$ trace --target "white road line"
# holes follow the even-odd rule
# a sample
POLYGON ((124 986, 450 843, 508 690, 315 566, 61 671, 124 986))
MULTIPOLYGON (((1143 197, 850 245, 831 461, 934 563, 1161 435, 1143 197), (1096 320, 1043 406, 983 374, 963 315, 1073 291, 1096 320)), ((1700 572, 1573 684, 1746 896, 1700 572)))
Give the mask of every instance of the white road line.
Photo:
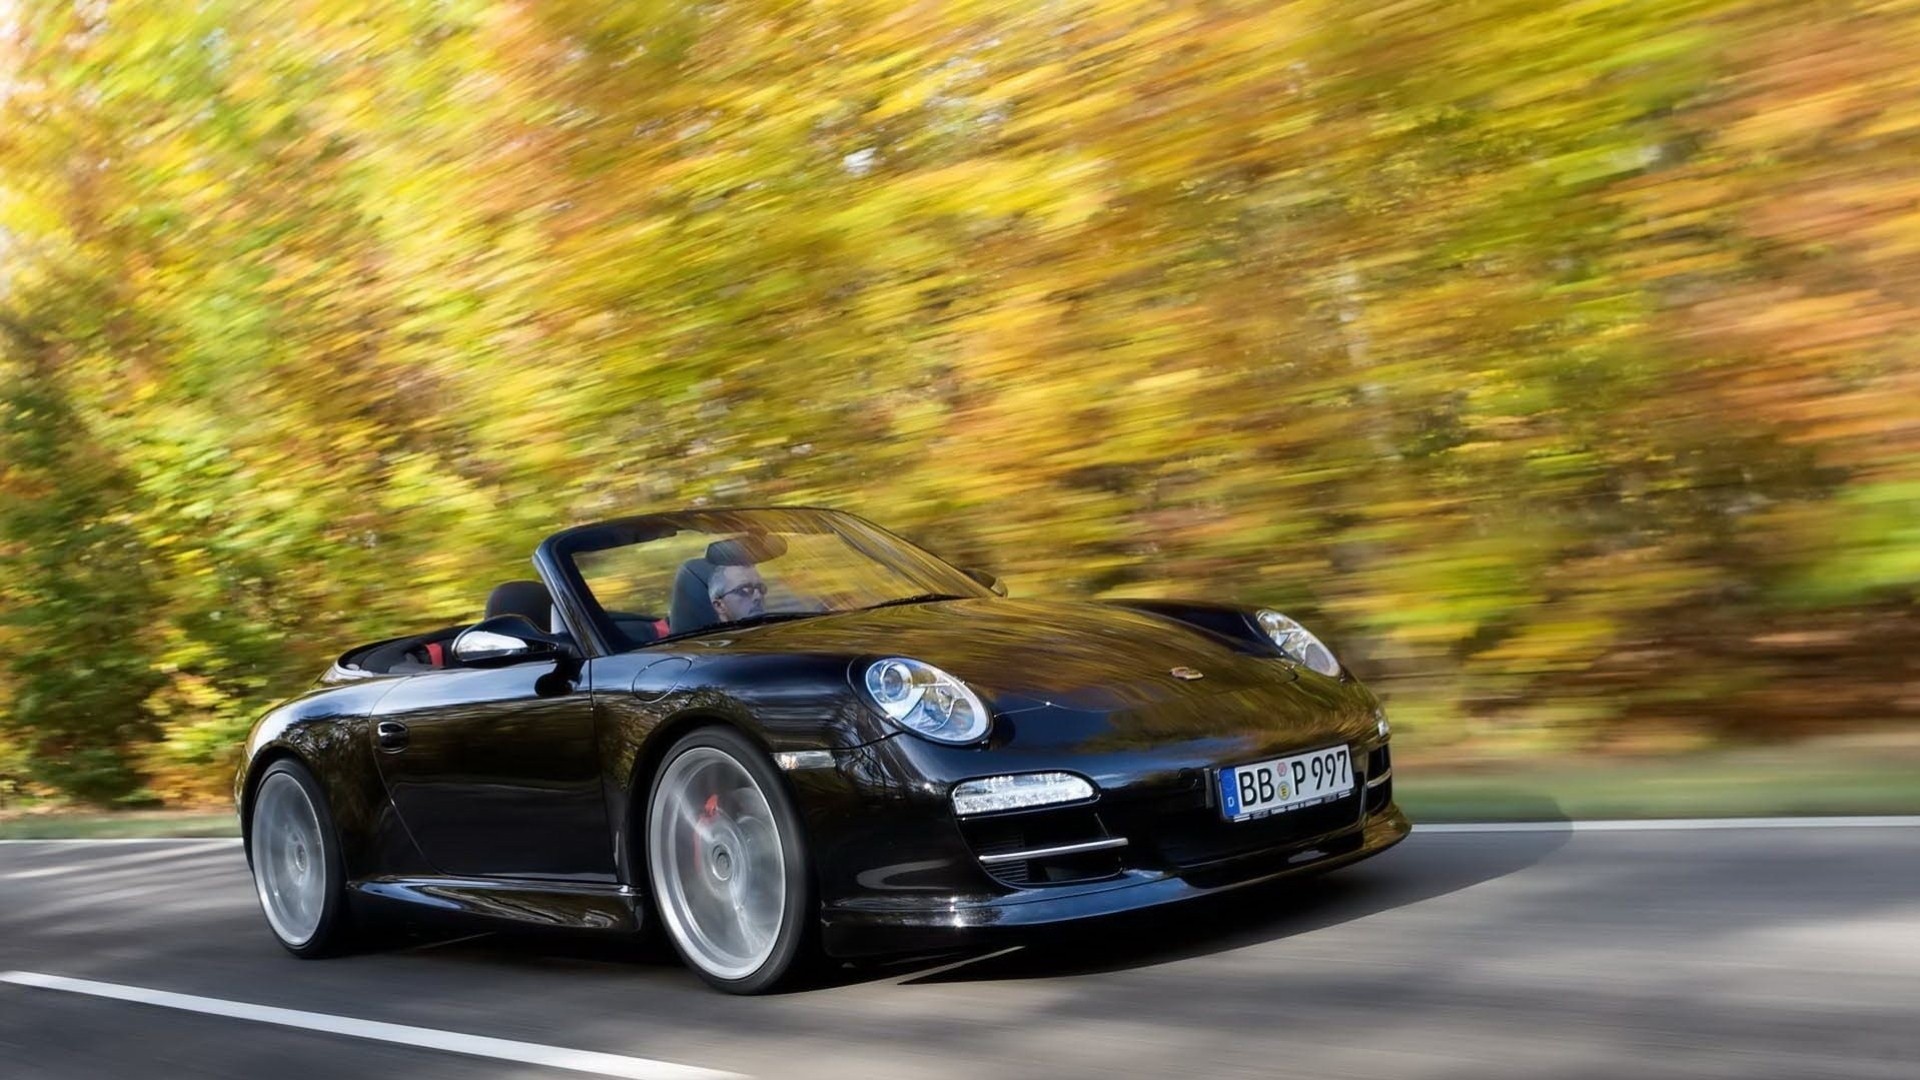
POLYGON ((737 1080, 737 1074, 636 1057, 594 1052, 239 1002, 24 971, 0 972, 0 983, 68 992, 205 1014, 558 1069, 640 1080, 737 1080))
POLYGON ((1708 830, 1769 829, 1910 828, 1920 828, 1920 816, 1717 818, 1682 819, 1608 820, 1415 824, 1415 833, 1597 832, 1696 831, 1708 830))
POLYGON ((142 838, 28 838, 0 839, 0 845, 101 845, 164 844, 180 846, 203 846, 236 845, 240 843, 240 837, 146 837, 142 838))
POLYGON ((986 962, 1021 950, 1025 947, 1016 945, 979 955, 971 955, 927 968, 914 970, 903 975, 895 981, 895 985, 910 985, 919 981, 933 978, 959 968, 986 962))

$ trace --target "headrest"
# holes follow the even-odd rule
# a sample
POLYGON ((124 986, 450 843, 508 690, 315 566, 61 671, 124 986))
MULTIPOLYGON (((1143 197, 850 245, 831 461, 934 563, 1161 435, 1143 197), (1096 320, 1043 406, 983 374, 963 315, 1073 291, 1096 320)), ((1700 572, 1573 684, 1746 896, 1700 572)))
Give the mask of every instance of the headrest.
POLYGON ((708 592, 708 585, 716 568, 713 563, 703 559, 688 559, 676 572, 671 596, 668 622, 670 631, 677 634, 705 628, 717 621, 708 592))
POLYGON ((747 566, 777 558, 788 551, 786 542, 778 535, 763 533, 749 533, 716 541, 709 544, 705 553, 705 561, 715 566, 747 566))
POLYGON ((551 595, 545 585, 537 581, 513 581, 496 586, 490 593, 486 603, 484 617, 489 618, 509 614, 520 614, 532 621, 538 629, 548 630, 552 621, 553 605, 551 595))

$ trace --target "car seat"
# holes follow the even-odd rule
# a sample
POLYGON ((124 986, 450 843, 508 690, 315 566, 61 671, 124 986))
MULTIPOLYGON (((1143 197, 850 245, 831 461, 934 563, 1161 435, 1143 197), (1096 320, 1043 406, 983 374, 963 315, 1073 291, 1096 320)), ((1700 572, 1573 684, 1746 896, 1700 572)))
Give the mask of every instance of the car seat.
POLYGON ((671 597, 668 621, 672 633, 678 635, 712 626, 718 622, 708 590, 716 565, 704 558, 694 558, 686 561, 676 573, 671 597))
POLYGON ((556 632, 554 606, 550 592, 543 583, 536 581, 512 581, 497 586, 490 592, 485 605, 484 618, 490 619, 502 615, 520 615, 530 620, 537 628, 551 632, 556 632))

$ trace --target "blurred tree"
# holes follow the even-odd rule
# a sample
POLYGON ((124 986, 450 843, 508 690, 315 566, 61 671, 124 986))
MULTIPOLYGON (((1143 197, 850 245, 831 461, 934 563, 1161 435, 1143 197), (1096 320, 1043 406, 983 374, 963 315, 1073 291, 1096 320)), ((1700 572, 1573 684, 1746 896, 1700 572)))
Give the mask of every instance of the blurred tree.
POLYGON ((141 783, 129 753, 157 731, 143 700, 157 681, 151 638, 154 603, 142 551, 127 521, 132 490, 124 473, 89 434, 70 404, 48 343, 30 328, 1 323, 9 341, 8 355, 26 358, 5 371, 0 393, 0 564, 6 606, 8 707, 0 716, 0 729, 21 748, 29 776, 50 787, 88 800, 103 801, 134 795, 141 783))
MULTIPOLYGON (((59 650, 78 649, 89 610, 33 597, 117 594, 149 604, 139 646, 110 678, 129 724, 114 750, 167 798, 214 796, 249 717, 351 640, 464 617, 558 523, 684 502, 821 502, 858 510, 1037 594, 1199 594, 1283 605, 1315 623, 1389 693, 1407 731, 1431 741, 1594 744, 1654 725, 1712 734, 1777 732, 1914 712, 1920 537, 1919 237, 1909 61, 1920 55, 1920 4, 1819 7, 1768 0, 1351 4, 1329 0, 942 5, 432 0, 102 5, 33 0, 20 6, 0 66, 0 309, 18 325, 4 361, 18 397, 4 560, 38 559, 86 518, 85 573, 33 561, 6 590, 20 620, 62 621, 59 650), (79 439, 32 465, 56 404, 79 439)), ((25 696, 27 668, 14 665, 0 695, 25 696)))

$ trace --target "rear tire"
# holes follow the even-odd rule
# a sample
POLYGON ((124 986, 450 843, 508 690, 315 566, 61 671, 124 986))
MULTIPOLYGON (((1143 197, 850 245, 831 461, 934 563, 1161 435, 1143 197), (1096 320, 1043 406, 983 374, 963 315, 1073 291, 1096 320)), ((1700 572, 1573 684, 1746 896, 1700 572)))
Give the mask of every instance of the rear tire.
POLYGON ((736 729, 707 726, 680 738, 661 760, 649 788, 645 838, 649 890, 665 935, 687 966, 714 988, 739 995, 764 992, 810 967, 817 950, 818 919, 802 824, 783 778, 764 752, 736 729))
POLYGON ((258 897, 273 935, 292 955, 305 959, 334 955, 348 948, 353 938, 344 892, 345 877, 339 841, 323 791, 306 766, 288 758, 269 765, 251 801, 248 826, 248 854, 258 897))

